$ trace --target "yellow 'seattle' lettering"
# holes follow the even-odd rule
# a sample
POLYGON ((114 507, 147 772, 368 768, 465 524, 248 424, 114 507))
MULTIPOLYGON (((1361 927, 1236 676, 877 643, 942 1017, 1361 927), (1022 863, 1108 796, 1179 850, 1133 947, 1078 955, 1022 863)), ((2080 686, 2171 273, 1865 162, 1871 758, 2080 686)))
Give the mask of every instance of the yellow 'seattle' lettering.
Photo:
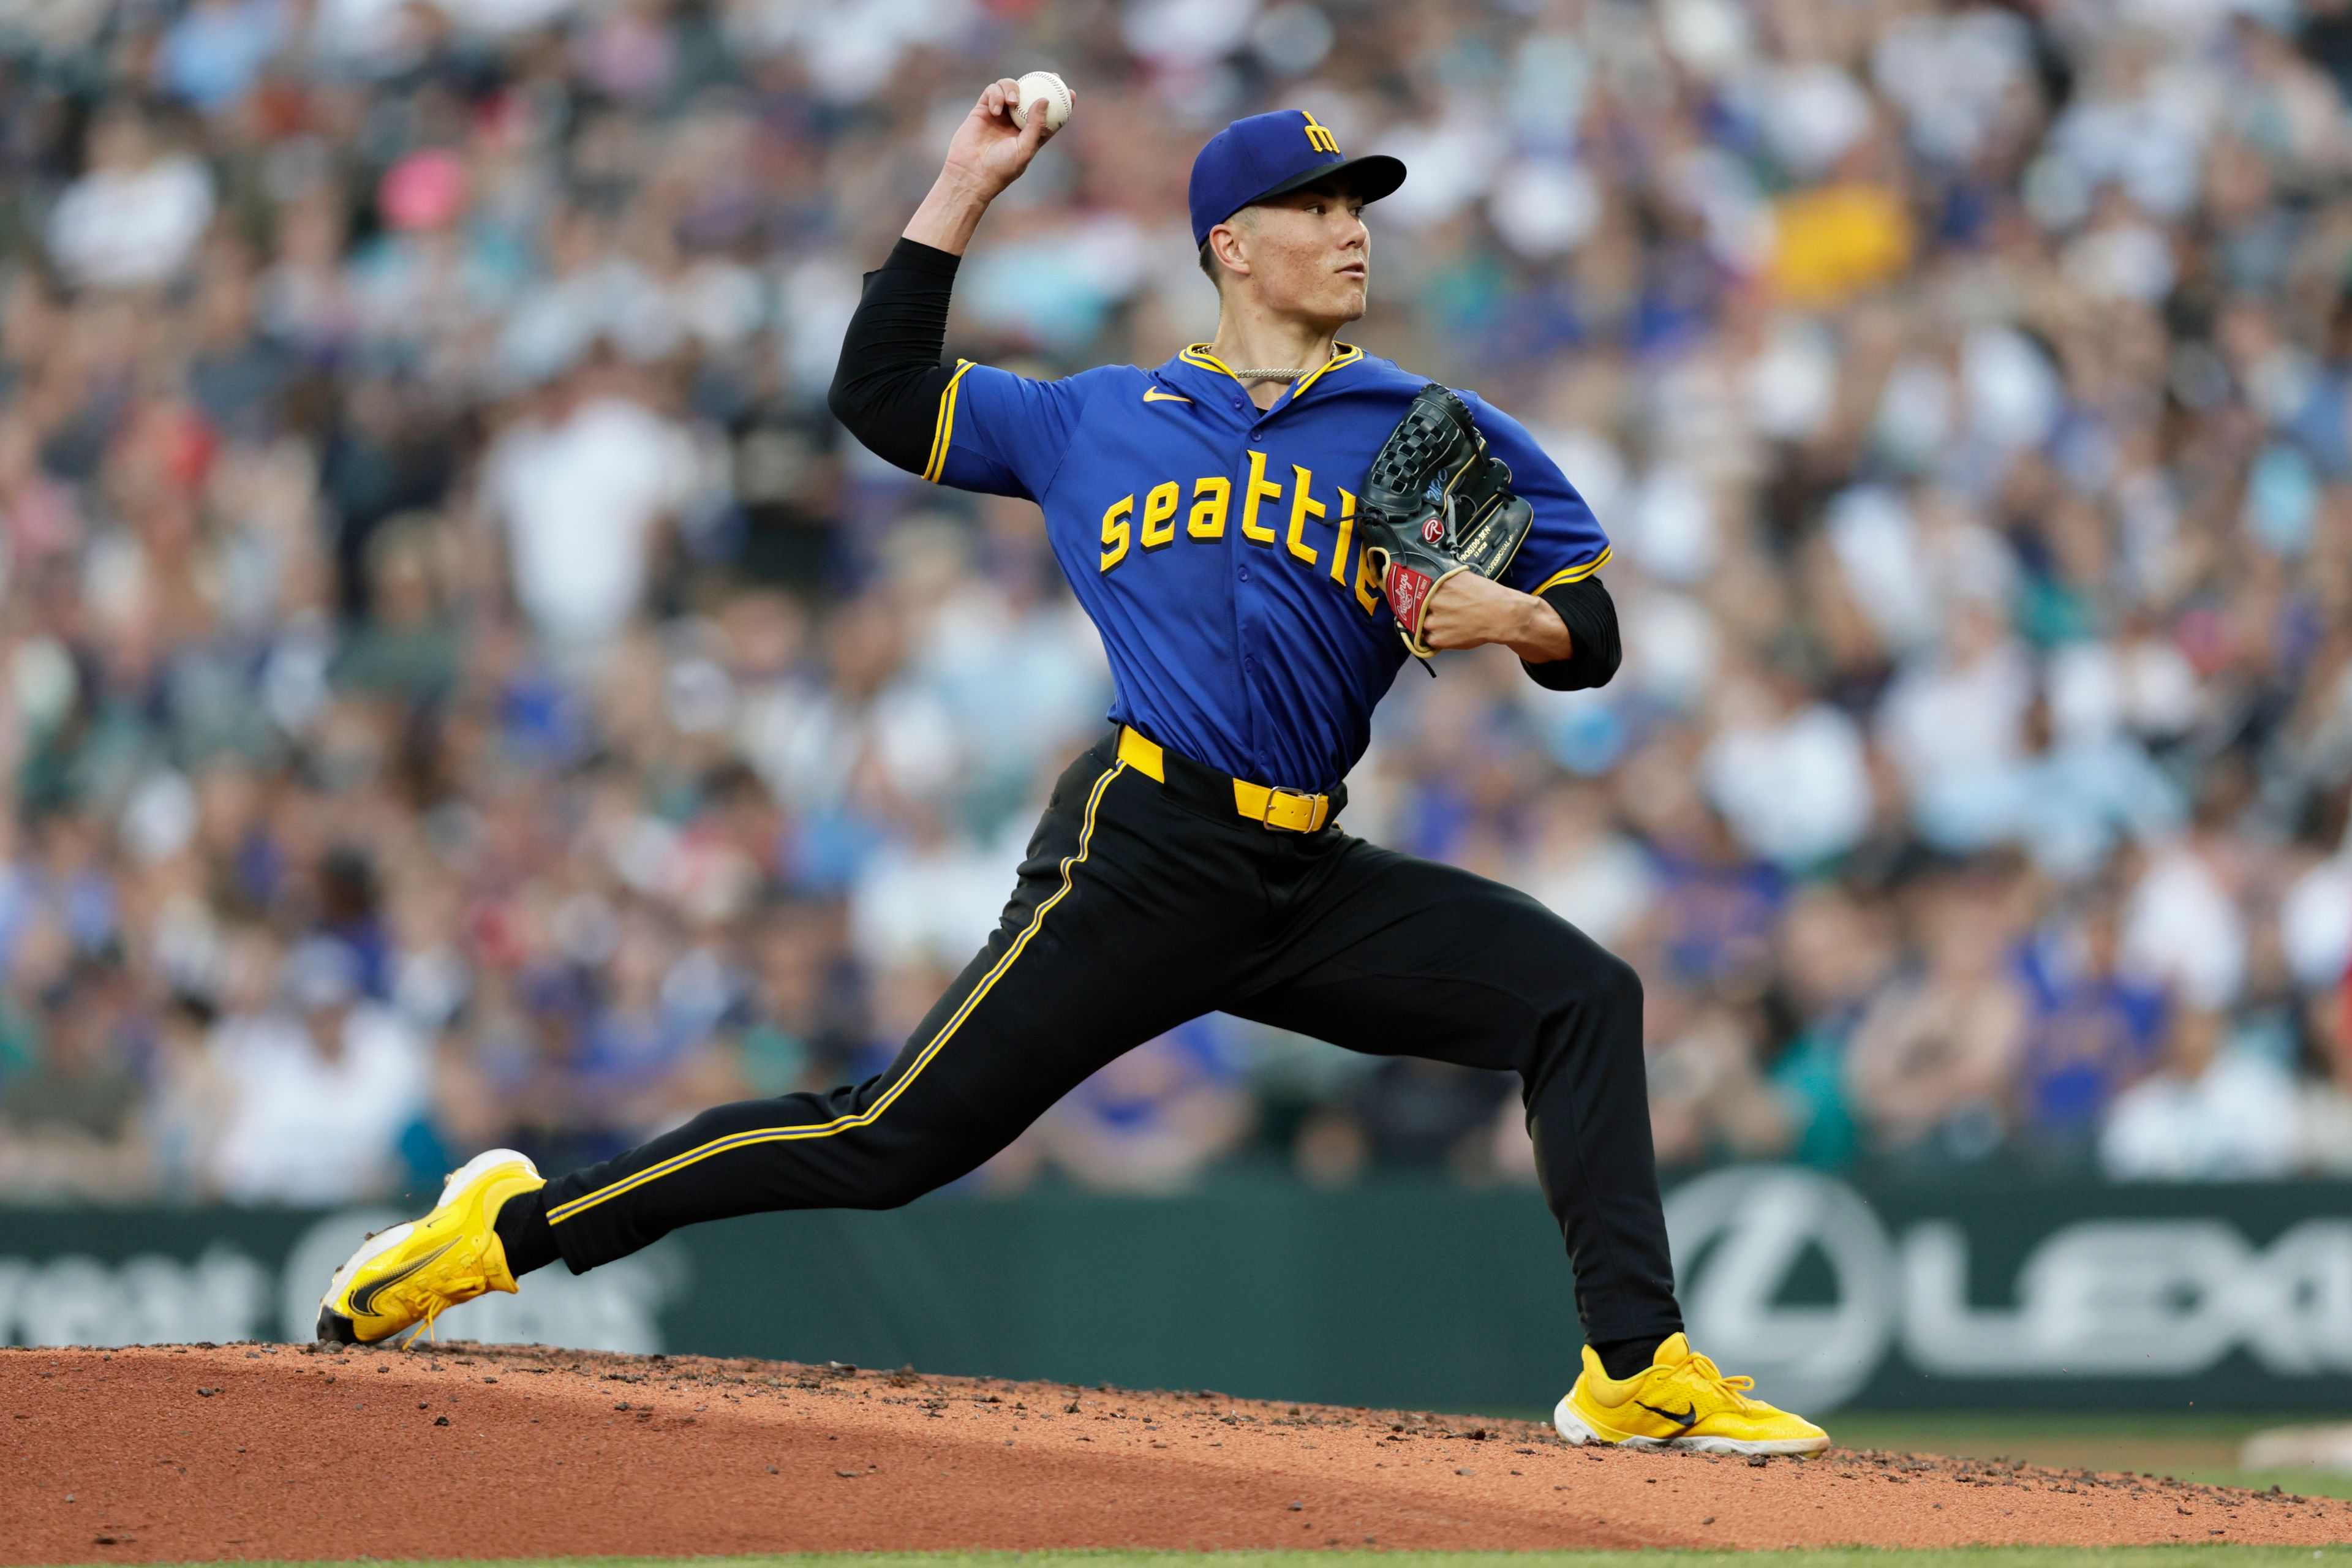
POLYGON ((1275 528, 1260 525, 1257 521, 1261 500, 1279 500, 1283 492, 1281 484, 1265 479, 1265 456, 1262 450, 1253 449, 1249 454, 1249 475, 1240 527, 1244 536, 1255 542, 1272 546, 1276 541, 1277 533, 1275 528))
POLYGON ((1312 477, 1310 469, 1293 464, 1294 488, 1286 542, 1290 553, 1311 567, 1320 563, 1317 551, 1303 540, 1302 530, 1308 516, 1320 519, 1326 515, 1326 507, 1311 498, 1312 477))
POLYGON ((1330 576, 1344 588, 1348 585, 1346 569, 1351 542, 1356 498, 1343 487, 1339 491, 1340 509, 1335 553, 1331 563, 1330 576))
POLYGON ((1147 496, 1141 521, 1139 542, 1146 551, 1155 550, 1172 543, 1175 536, 1174 517, 1180 506, 1180 489, 1176 481, 1165 481, 1154 487, 1147 496))
MULTIPOLYGON (((1289 464, 1287 526, 1261 513, 1269 502, 1280 508, 1286 486, 1267 477, 1269 462, 1264 451, 1252 450, 1249 458, 1239 521, 1241 532, 1254 543, 1279 549, 1311 570, 1323 571, 1344 592, 1350 592, 1366 616, 1376 615, 1382 605, 1381 575, 1354 533, 1359 498, 1344 487, 1337 487, 1336 533, 1328 566, 1306 531, 1310 521, 1329 526, 1333 521, 1328 503, 1314 496, 1314 472, 1304 465, 1289 464)), ((1138 545, 1148 553, 1173 545, 1178 536, 1177 517, 1186 510, 1183 481, 1163 479, 1113 500, 1102 515, 1100 571, 1107 574, 1122 563, 1138 545)), ((1182 532, 1193 540, 1213 541, 1223 539, 1236 479, 1207 474, 1191 480, 1191 500, 1182 532)), ((1576 570, 1588 572, 1606 559, 1605 554, 1576 570)))
POLYGON ((1203 476, 1194 481, 1193 502, 1187 524, 1187 533, 1194 539, 1216 539, 1223 537, 1231 488, 1230 479, 1221 476, 1203 476))
POLYGON ((1127 557, 1130 542, 1129 519, 1134 510, 1134 497, 1131 493, 1110 504, 1104 513, 1101 531, 1102 551, 1100 571, 1107 574, 1127 557))
POLYGON ((1355 597, 1366 615, 1376 615, 1380 607, 1379 595, 1381 584, 1369 549, 1359 553, 1359 566, 1355 586, 1355 597))

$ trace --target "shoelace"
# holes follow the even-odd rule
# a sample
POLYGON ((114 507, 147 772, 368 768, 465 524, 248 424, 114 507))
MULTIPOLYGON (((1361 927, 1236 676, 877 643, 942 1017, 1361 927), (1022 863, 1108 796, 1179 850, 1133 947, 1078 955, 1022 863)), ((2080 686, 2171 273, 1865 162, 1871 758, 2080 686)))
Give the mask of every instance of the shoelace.
POLYGON ((1695 1352, 1668 1373, 1669 1379, 1686 1382, 1700 1389, 1711 1392, 1719 1391, 1734 1410, 1746 1411, 1752 1402, 1746 1397, 1746 1392, 1755 1386, 1755 1378, 1745 1374, 1725 1375, 1706 1355, 1695 1352))
POLYGON ((402 1345, 404 1349, 411 1347, 418 1337, 426 1337, 430 1342, 437 1345, 437 1334, 435 1331, 435 1324, 443 1307, 437 1299, 428 1305, 422 1321, 412 1328, 402 1345))
MULTIPOLYGON (((422 1321, 412 1326, 405 1340, 401 1342, 404 1349, 413 1345, 417 1337, 428 1337, 428 1342, 437 1344, 436 1319, 451 1304, 442 1291, 433 1291, 426 1297, 422 1321)), ((408 1300, 406 1293, 395 1290, 395 1301, 408 1300)), ((451 1172, 445 1176, 445 1184, 455 1177, 457 1173, 451 1172)), ((370 1231, 367 1238, 371 1240, 377 1232, 370 1231)))
POLYGON ((469 1286, 476 1287, 465 1299, 469 1300, 487 1289, 488 1279, 476 1268, 448 1279, 443 1288, 428 1289, 419 1280, 407 1289, 395 1288, 393 1296, 395 1304, 420 1303, 423 1318, 408 1331, 402 1346, 413 1345, 417 1337, 427 1337, 431 1342, 438 1344, 435 1326, 438 1316, 451 1306, 459 1303, 452 1300, 449 1287, 463 1290, 469 1286))

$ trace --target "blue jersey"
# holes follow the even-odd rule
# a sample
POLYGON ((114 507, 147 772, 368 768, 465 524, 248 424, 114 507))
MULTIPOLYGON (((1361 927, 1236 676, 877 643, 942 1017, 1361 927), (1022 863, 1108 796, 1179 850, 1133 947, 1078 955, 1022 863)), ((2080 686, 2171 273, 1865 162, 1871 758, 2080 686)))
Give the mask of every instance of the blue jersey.
MULTIPOLYGON (((1368 745, 1370 713, 1407 656, 1356 528, 1354 487, 1425 379, 1348 345, 1262 412, 1226 366, 1198 344, 1152 370, 1111 365, 1046 382, 961 361, 941 397, 925 478, 958 488, 1028 498, 1042 507, 1055 557, 1105 645, 1116 685, 1110 718, 1200 762, 1254 783, 1326 792, 1343 778, 1368 745)), ((1608 559, 1608 542, 1585 502, 1519 423, 1464 393, 1480 431, 1513 472, 1512 489, 1533 504, 1534 526, 1503 581, 1531 594, 1589 575, 1608 559)))

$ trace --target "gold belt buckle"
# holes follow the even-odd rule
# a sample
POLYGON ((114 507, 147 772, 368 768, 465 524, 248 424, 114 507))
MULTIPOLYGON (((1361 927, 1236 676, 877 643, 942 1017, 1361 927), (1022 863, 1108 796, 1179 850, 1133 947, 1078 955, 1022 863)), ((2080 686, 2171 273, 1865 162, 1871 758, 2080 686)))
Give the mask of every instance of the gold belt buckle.
POLYGON ((1268 786, 1265 808, 1260 816, 1261 825, 1271 831, 1313 832, 1317 796, 1314 793, 1283 786, 1268 786), (1294 826, 1287 823, 1276 821, 1274 816, 1277 801, 1285 798, 1292 799, 1302 803, 1301 811, 1302 826, 1294 826))

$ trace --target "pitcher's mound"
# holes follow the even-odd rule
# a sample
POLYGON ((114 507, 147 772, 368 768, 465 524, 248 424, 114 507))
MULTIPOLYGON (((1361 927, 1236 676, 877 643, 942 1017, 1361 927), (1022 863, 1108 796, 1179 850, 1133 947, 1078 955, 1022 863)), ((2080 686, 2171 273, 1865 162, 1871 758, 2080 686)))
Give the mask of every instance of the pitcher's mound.
POLYGON ((700 1358, 630 1357, 451 1343, 410 1352, 260 1346, 0 1351, 0 1468, 10 1479, 0 1562, 653 1555, 929 1548, 1508 1548, 2332 1542, 2352 1533, 2352 1507, 2334 1502, 2017 1466, 1837 1450, 1806 1463, 1573 1449, 1537 1424, 1243 1401, 1210 1392, 1146 1393, 700 1358))

